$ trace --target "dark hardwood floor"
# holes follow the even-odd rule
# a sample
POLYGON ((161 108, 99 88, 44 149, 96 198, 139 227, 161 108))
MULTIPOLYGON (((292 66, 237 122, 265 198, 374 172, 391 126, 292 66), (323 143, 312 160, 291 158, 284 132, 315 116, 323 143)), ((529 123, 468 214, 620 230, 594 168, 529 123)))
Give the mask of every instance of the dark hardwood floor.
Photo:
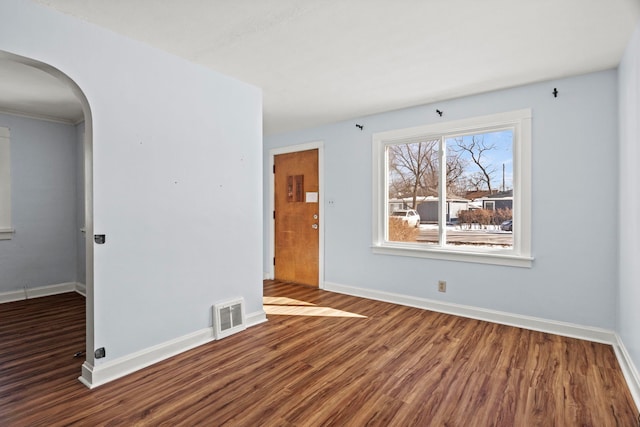
POLYGON ((84 298, 73 293, 0 305, 0 426, 124 425, 345 426, 381 425, 408 426, 638 426, 638 414, 610 346, 332 293, 268 280, 264 292, 269 321, 227 338, 197 348, 90 391, 77 380, 83 358, 73 358, 75 352, 84 349, 84 298))

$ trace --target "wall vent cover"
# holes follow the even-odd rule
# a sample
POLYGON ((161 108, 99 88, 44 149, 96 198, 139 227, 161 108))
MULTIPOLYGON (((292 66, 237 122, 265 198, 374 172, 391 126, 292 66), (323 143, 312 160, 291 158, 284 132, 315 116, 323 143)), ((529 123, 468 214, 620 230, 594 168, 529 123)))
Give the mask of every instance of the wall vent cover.
POLYGON ((244 301, 242 298, 237 299, 221 303, 215 304, 213 308, 213 318, 215 339, 217 340, 233 334, 243 330, 246 328, 245 324, 244 301))

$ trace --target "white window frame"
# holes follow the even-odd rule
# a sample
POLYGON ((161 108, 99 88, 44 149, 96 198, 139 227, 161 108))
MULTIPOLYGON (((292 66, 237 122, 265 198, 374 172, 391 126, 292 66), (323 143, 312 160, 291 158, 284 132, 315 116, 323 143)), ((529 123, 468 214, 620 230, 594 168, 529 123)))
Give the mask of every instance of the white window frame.
MULTIPOLYGON (((522 267, 531 267, 533 260, 531 253, 531 122, 532 118, 531 109, 514 111, 403 129, 387 131, 373 134, 373 231, 372 252, 378 254, 393 255, 522 267), (420 138, 428 140, 462 134, 483 133, 508 128, 513 129, 513 184, 514 188, 513 209, 513 232, 514 240, 512 249, 481 247, 475 248, 433 245, 405 242, 387 241, 388 192, 387 146, 397 144, 409 139, 420 138)), ((440 186, 439 208, 440 218, 439 222, 441 242, 445 225, 444 217, 447 204, 441 201, 446 200, 445 190, 440 186)))
POLYGON ((10 171, 11 167, 10 154, 10 129, 5 127, 0 127, 0 240, 8 240, 12 238, 14 231, 11 222, 11 175, 10 171))

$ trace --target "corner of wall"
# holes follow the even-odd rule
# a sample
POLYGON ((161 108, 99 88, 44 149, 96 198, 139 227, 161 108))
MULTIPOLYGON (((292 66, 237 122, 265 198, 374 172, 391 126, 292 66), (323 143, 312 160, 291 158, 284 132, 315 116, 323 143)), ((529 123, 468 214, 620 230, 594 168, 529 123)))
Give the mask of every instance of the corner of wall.
POLYGON ((640 375, 620 336, 616 333, 616 342, 613 346, 618 361, 621 369, 637 408, 640 409, 640 375))

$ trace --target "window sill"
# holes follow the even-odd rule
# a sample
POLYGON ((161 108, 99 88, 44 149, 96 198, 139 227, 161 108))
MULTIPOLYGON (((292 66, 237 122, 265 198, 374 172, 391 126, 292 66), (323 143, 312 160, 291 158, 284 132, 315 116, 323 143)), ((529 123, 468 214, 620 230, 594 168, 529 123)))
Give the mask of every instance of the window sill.
POLYGON ((14 232, 15 234, 15 229, 9 228, 0 228, 0 240, 8 240, 12 239, 14 232))
POLYGON ((413 257, 462 262, 478 263, 496 265, 526 268, 531 268, 533 263, 534 257, 512 254, 484 252, 477 252, 463 251, 441 248, 430 248, 428 249, 416 248, 404 245, 394 245, 387 244, 372 246, 372 253, 377 254, 413 257))

